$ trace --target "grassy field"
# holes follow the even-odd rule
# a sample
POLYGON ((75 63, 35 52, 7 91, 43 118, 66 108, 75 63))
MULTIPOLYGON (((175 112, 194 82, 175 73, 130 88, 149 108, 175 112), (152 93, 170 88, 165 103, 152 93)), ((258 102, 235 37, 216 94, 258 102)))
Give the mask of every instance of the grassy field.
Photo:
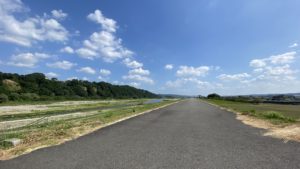
POLYGON ((248 115, 260 118, 269 120, 274 123, 276 124, 281 123, 290 123, 300 121, 300 105, 292 105, 272 104, 263 104, 265 103, 257 104, 247 103, 222 100, 216 100, 208 99, 210 100, 205 100, 207 101, 220 106, 223 107, 228 108, 235 111, 240 112, 245 115, 248 115))
MULTIPOLYGON (((101 127, 108 123, 133 115, 165 105, 176 102, 178 100, 164 100, 158 103, 147 104, 143 104, 143 100, 131 100, 129 101, 122 102, 122 104, 127 106, 117 107, 119 106, 114 107, 111 105, 120 105, 121 102, 115 102, 110 104, 111 107, 107 107, 106 109, 97 110, 96 113, 83 117, 77 117, 68 119, 53 121, 45 123, 26 126, 8 130, 0 131, 0 159, 6 159, 16 155, 21 154, 28 150, 43 146, 54 145, 58 144, 66 140, 69 140, 90 132, 101 127), (10 146, 4 144, 3 140, 11 138, 17 138, 22 139, 22 143, 15 147, 10 146)), ((76 107, 80 109, 80 106, 76 107)), ((83 108, 89 108, 88 106, 83 108)))

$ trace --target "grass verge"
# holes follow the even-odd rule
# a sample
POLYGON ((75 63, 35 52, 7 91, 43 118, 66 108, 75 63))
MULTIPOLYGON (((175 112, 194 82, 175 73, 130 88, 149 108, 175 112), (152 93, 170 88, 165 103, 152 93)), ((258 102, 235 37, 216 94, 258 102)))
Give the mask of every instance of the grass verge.
POLYGON ((300 106, 298 105, 283 105, 261 104, 256 104, 240 102, 221 100, 207 99, 209 100, 204 100, 217 105, 234 111, 239 112, 243 115, 246 115, 262 119, 267 120, 274 124, 279 124, 294 123, 298 121, 299 121, 300 115, 300 106))

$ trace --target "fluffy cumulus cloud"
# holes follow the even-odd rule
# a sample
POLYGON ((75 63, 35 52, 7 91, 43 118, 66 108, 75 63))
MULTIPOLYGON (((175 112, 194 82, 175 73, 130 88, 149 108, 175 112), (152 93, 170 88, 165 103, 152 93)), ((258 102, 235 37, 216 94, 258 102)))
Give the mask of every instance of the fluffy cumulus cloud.
POLYGON ((100 73, 99 71, 100 75, 105 76, 109 76, 111 73, 111 71, 106 69, 100 69, 100 73))
POLYGON ((129 80, 135 82, 139 82, 147 84, 154 84, 154 82, 151 78, 147 76, 143 76, 138 74, 131 74, 123 76, 124 81, 125 80, 129 80))
POLYGON ((200 67, 189 66, 183 65, 185 66, 179 66, 178 70, 176 72, 176 79, 171 81, 171 80, 166 82, 164 87, 165 92, 168 92, 168 90, 175 91, 179 93, 181 93, 191 95, 200 94, 201 91, 205 91, 205 93, 208 92, 214 88, 215 84, 208 81, 204 79, 208 74, 211 71, 216 71, 215 67, 213 66, 198 66, 200 67))
POLYGON ((69 46, 67 46, 63 48, 60 50, 60 52, 65 53, 73 54, 74 53, 74 49, 69 46))
POLYGON ((65 13, 60 9, 61 10, 52 10, 51 13, 54 18, 61 20, 65 19, 68 15, 69 14, 65 13))
POLYGON ((192 85, 196 85, 197 87, 201 87, 206 86, 210 84, 209 82, 203 81, 197 78, 193 78, 189 77, 191 78, 183 78, 177 79, 174 81, 167 81, 166 85, 168 86, 166 87, 171 87, 175 88, 182 87, 189 84, 192 85))
POLYGON ((250 61, 249 66, 254 69, 251 73, 229 74, 222 74, 216 77, 220 80, 228 82, 228 84, 223 86, 222 91, 224 93, 248 94, 251 93, 267 93, 290 92, 294 92, 299 89, 300 82, 297 74, 299 71, 298 69, 293 67, 293 64, 296 60, 297 53, 293 51, 264 58, 260 59, 254 59, 250 61))
POLYGON ((0 41, 10 42, 15 44, 28 47, 32 45, 32 43, 39 41, 56 41, 63 42, 68 40, 69 33, 56 19, 47 15, 44 16, 26 17, 28 15, 27 12, 29 9, 25 7, 21 0, 1 0, 0 3, 0 41), (17 19, 19 18, 15 16, 19 14, 23 14, 22 19, 17 19))
POLYGON ((50 57, 50 55, 43 53, 19 53, 21 54, 14 55, 11 57, 9 63, 8 61, 8 65, 16 66, 19 67, 23 67, 32 68, 36 66, 36 64, 40 62, 41 60, 46 59, 50 57))
POLYGON ((59 61, 52 63, 47 63, 46 65, 49 67, 61 69, 68 70, 77 65, 78 64, 74 63, 68 61, 62 60, 64 61, 59 61))
POLYGON ((122 39, 118 38, 115 33, 117 29, 117 23, 113 19, 107 18, 104 16, 100 10, 95 10, 94 13, 89 14, 87 17, 90 20, 100 25, 102 29, 101 31, 97 32, 95 32, 91 35, 90 35, 89 39, 83 41, 83 46, 75 51, 80 56, 84 58, 90 59, 101 58, 105 61, 108 62, 113 62, 118 59, 129 57, 133 56, 133 52, 122 45, 122 39))
POLYGON ((81 68, 76 71, 81 72, 88 74, 96 74, 96 72, 93 68, 89 67, 83 67, 81 68))
POLYGON ((150 71, 148 70, 146 70, 142 68, 135 68, 137 69, 133 69, 129 71, 129 74, 132 75, 138 75, 145 76, 150 75, 150 71))
POLYGON ((182 78, 178 78, 175 80, 166 82, 165 87, 163 87, 163 92, 166 93, 174 93, 174 92, 183 94, 192 95, 206 94, 214 92, 218 89, 222 87, 222 84, 211 82, 201 79, 194 77, 186 77, 182 78))
POLYGON ((123 60, 123 62, 128 68, 132 68, 133 69, 143 67, 143 63, 141 63, 135 60, 129 59, 131 58, 127 58, 123 60))
POLYGON ((171 64, 166 64, 165 67, 166 70, 172 70, 173 69, 173 65, 171 64))
POLYGON ((176 75, 179 77, 203 77, 207 75, 210 70, 210 67, 208 66, 192 67, 194 66, 180 66, 178 71, 177 69, 176 75))
POLYGON ((116 32, 117 26, 117 24, 115 20, 108 18, 105 17, 100 10, 95 10, 94 13, 89 14, 87 17, 89 19, 92 21, 93 21, 101 25, 103 30, 110 32, 116 32))
POLYGON ((235 74, 231 75, 227 74, 222 74, 218 76, 218 79, 225 81, 239 80, 238 81, 251 77, 252 76, 247 73, 241 73, 239 74, 235 74))
POLYGON ((289 52, 282 54, 272 56, 266 60, 271 60, 269 61, 273 64, 286 64, 294 62, 296 56, 296 52, 294 50, 293 52, 289 52))
POLYGON ((141 83, 148 84, 154 84, 154 81, 149 77, 150 73, 150 71, 148 70, 146 70, 141 67, 140 67, 138 68, 133 69, 128 72, 128 75, 123 76, 124 81, 125 80, 128 80, 132 82, 130 83, 134 83, 139 84, 140 87, 141 83))
POLYGON ((50 72, 45 74, 47 78, 57 78, 58 76, 59 75, 53 72, 50 72))
POLYGON ((259 59, 255 59, 250 62, 250 66, 256 68, 260 68, 264 67, 268 64, 278 65, 283 64, 288 64, 294 62, 296 56, 296 52, 294 51, 290 52, 289 52, 277 55, 273 55, 267 58, 259 59))
POLYGON ((255 59, 251 61, 250 64, 251 67, 259 68, 264 67, 266 66, 266 62, 264 60, 260 59, 255 59))

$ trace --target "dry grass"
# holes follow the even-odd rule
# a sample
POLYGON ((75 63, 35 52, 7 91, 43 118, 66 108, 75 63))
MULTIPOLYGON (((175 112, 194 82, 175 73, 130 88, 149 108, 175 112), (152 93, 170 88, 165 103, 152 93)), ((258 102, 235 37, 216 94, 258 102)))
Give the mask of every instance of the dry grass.
POLYGON ((266 130, 263 134, 264 136, 268 136, 285 140, 285 142, 292 140, 292 141, 296 141, 300 142, 300 124, 298 123, 290 125, 275 125, 272 123, 271 123, 268 121, 249 116, 238 114, 237 115, 237 119, 243 122, 244 124, 249 125, 253 127, 265 129, 266 130))
MULTIPOLYGON (((247 113, 244 113, 237 110, 245 110, 245 107, 250 108, 248 103, 246 103, 246 107, 244 102, 243 105, 239 105, 238 101, 234 103, 230 101, 228 105, 226 103, 224 107, 224 102, 221 102, 222 104, 216 104, 220 102, 206 102, 208 103, 215 106, 228 111, 233 112, 237 114, 236 118, 241 121, 245 124, 254 127, 258 128, 265 129, 265 132, 261 135, 265 136, 269 136, 274 138, 283 139, 285 143, 286 142, 291 141, 289 140, 300 142, 300 122, 298 121, 297 121, 293 123, 282 121, 281 122, 275 121, 275 122, 269 119, 256 117, 257 116, 252 116, 247 113)), ((274 110, 272 105, 271 107, 268 103, 267 106, 258 106, 260 107, 264 107, 263 111, 264 110, 269 110, 267 111, 274 110)), ((290 110, 286 108, 286 106, 291 108, 291 106, 293 111, 294 109, 294 105, 282 105, 284 106, 279 109, 286 110, 290 110)), ((258 105, 251 105, 252 111, 255 106, 257 107, 258 105)), ((279 105, 275 105, 275 108, 279 108, 279 105)), ((299 113, 300 109, 297 109, 296 113, 297 113, 299 113)), ((296 114, 296 118, 297 117, 299 116, 296 114)))
POLYGON ((51 123, 37 125, 30 128, 20 129, 16 131, 13 136, 17 136, 23 140, 21 144, 14 147, 0 147, 0 160, 7 160, 32 151, 41 148, 60 144, 65 142, 71 140, 75 139, 83 135, 85 135, 101 128, 127 119, 145 113, 149 112, 152 110, 167 106, 176 102, 177 101, 165 101, 164 102, 146 105, 140 105, 119 109, 112 109, 104 111, 98 113, 90 116, 72 119, 50 122, 51 123))

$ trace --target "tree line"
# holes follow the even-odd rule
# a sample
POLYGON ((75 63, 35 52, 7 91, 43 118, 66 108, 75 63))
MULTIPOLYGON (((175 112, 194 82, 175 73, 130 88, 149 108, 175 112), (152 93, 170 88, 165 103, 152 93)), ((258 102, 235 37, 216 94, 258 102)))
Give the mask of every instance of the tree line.
POLYGON ((139 89, 126 85, 113 85, 109 83, 103 82, 92 82, 81 80, 76 79, 64 81, 60 81, 55 78, 47 79, 45 75, 41 73, 35 73, 24 75, 0 72, 0 102, 13 101, 22 101, 45 100, 55 100, 59 99, 63 100, 82 99, 104 99, 113 98, 117 99, 138 98, 155 98, 159 96, 146 90, 139 89))

